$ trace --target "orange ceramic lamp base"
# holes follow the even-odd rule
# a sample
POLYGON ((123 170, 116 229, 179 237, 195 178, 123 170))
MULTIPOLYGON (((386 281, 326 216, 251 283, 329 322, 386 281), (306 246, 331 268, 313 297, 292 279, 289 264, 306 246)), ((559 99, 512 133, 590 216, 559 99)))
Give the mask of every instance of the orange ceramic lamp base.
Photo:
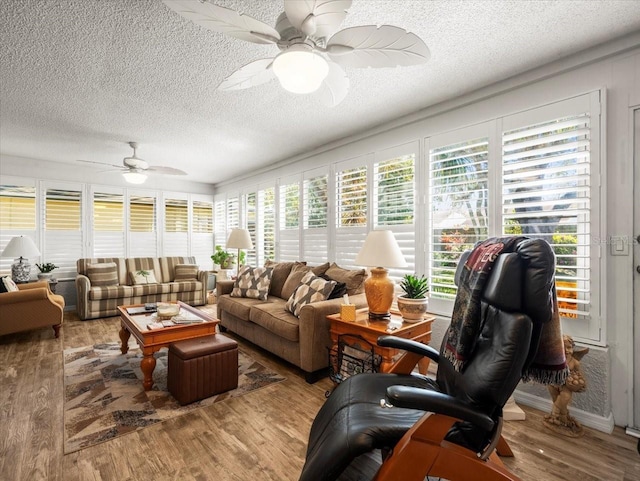
POLYGON ((390 319, 390 310, 394 297, 394 281, 388 277, 388 270, 383 267, 371 268, 371 276, 367 278, 364 284, 365 293, 367 301, 369 313, 369 317, 373 319, 390 319))

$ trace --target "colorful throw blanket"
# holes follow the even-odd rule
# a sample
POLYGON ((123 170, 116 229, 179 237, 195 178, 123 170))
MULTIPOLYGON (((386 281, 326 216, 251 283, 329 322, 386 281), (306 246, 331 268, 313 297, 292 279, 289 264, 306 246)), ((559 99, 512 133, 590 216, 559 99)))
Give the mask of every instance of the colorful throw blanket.
MULTIPOLYGON (((453 311, 451 324, 447 333, 444 355, 452 364, 457 371, 462 371, 474 348, 481 326, 481 299, 487 279, 499 254, 503 253, 514 252, 516 246, 527 237, 507 237, 503 238, 491 238, 475 246, 462 269, 453 311)), ((537 320, 532 321, 543 323, 539 347, 535 358, 523 376, 525 380, 534 380, 546 384, 562 384, 568 373, 567 369, 556 299, 555 299, 553 319, 537 320)))

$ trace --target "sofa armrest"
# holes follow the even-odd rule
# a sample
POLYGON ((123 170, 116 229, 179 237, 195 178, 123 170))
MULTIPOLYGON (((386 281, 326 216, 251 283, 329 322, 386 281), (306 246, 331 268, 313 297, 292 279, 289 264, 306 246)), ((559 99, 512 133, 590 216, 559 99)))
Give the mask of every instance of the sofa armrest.
POLYGON ((199 270, 197 274, 197 280, 201 282, 202 284, 202 292, 201 294, 205 304, 206 304, 207 295, 208 291, 209 271, 203 270, 205 271, 199 270))
POLYGON ((31 282, 24 284, 18 284, 18 288, 20 291, 32 289, 44 288, 50 291, 49 284, 47 281, 39 281, 37 282, 31 282))
POLYGON ((76 307, 79 318, 82 320, 88 319, 90 317, 89 308, 89 294, 91 287, 91 283, 88 277, 80 274, 78 274, 75 280, 76 289, 77 293, 77 298, 76 307))
MULTIPOLYGON (((340 312, 340 307, 343 302, 343 298, 337 298, 308 304, 302 307, 300 313, 300 346, 301 366, 305 371, 310 372, 326 367, 328 364, 328 352, 326 348, 331 347, 330 324, 326 316, 340 312)), ((364 293, 350 296, 350 303, 355 305, 357 309, 367 306, 366 298, 364 293)))
POLYGON ((217 298, 219 298, 223 295, 225 294, 229 294, 232 292, 235 281, 233 280, 218 280, 216 283, 216 292, 217 298))
POLYGON ((48 297, 48 286, 39 286, 36 288, 23 288, 18 291, 3 293, 0 297, 0 305, 6 305, 24 302, 30 302, 38 300, 47 299, 48 297))

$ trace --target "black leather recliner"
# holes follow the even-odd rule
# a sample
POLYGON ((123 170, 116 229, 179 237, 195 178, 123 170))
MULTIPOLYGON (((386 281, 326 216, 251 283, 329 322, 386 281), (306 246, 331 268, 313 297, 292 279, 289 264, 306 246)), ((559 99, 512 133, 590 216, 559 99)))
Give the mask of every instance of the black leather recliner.
MULTIPOLYGON (((512 252, 498 256, 484 289, 481 302, 481 325, 474 350, 463 371, 458 373, 443 355, 444 341, 440 353, 426 345, 390 336, 381 337, 377 344, 403 349, 407 352, 392 369, 392 373, 368 373, 351 377, 337 387, 318 413, 311 427, 305 464, 299 481, 328 481, 337 479, 354 458, 375 449, 381 449, 385 457, 375 479, 391 481, 422 480, 427 476, 439 476, 449 480, 466 479, 486 480, 499 479, 519 479, 506 469, 494 451, 499 442, 505 453, 511 453, 500 434, 502 423, 502 408, 514 390, 536 352, 540 335, 539 319, 546 323, 551 317, 550 291, 553 287, 555 257, 549 243, 536 239, 522 239, 512 252), (436 380, 410 372, 423 355, 438 363, 436 380)), ((457 282, 464 258, 458 265, 457 282)))

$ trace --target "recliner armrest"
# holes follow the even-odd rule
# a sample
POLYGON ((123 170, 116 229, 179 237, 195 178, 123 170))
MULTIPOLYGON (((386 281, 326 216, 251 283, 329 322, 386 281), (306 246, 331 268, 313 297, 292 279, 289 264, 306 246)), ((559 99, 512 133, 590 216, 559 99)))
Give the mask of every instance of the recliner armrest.
POLYGON ((473 424, 488 432, 492 431, 495 427, 495 423, 492 418, 485 414, 477 411, 471 406, 449 395, 435 391, 404 386, 396 385, 386 388, 387 396, 392 405, 397 407, 422 410, 447 415, 473 424))
POLYGON ((389 347, 403 350, 427 357, 435 362, 439 362, 439 352, 431 347, 425 344, 419 342, 398 337, 385 335, 378 337, 377 344, 382 347, 389 347))

